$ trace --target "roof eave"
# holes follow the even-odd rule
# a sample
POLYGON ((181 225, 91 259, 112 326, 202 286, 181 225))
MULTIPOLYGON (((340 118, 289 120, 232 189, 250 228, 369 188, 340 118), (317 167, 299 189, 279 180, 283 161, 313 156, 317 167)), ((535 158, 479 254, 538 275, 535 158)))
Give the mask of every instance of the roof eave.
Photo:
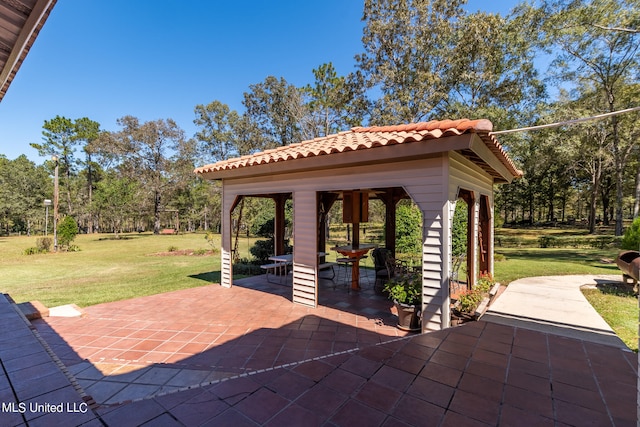
POLYGON ((15 42, 11 47, 11 50, 7 59, 0 69, 0 101, 2 100, 18 70, 36 39, 40 30, 47 19, 57 0, 37 0, 29 15, 21 29, 15 42))
POLYGON ((463 134, 440 138, 436 143, 428 143, 433 141, 422 141, 393 145, 378 146, 364 150, 357 150, 279 161, 256 165, 245 166, 231 169, 207 170, 210 165, 196 169, 195 173, 205 179, 212 180, 257 177, 277 174, 326 169, 332 169, 362 165, 368 165, 396 162, 408 159, 416 159, 428 157, 444 152, 470 149, 473 134, 463 134))

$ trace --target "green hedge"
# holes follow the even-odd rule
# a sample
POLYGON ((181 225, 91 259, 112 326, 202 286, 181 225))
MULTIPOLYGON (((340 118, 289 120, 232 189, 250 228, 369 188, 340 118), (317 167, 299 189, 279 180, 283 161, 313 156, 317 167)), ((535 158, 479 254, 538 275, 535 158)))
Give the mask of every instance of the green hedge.
POLYGON ((621 243, 621 237, 606 235, 590 235, 562 236, 544 235, 535 239, 512 236, 495 236, 495 246, 506 248, 521 248, 531 247, 548 248, 584 248, 603 249, 611 247, 620 247, 621 243))

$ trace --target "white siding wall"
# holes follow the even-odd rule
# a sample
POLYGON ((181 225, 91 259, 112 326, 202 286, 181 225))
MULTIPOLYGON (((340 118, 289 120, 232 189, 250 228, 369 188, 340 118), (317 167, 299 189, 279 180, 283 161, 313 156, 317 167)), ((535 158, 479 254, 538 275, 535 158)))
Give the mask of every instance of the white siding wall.
POLYGON ((317 307, 317 267, 318 263, 317 250, 317 199, 315 191, 307 190, 294 191, 293 198, 294 216, 293 220, 294 232, 294 254, 293 277, 293 302, 314 307, 317 307))
POLYGON ((222 205, 221 232, 221 286, 226 287, 231 287, 232 283, 232 250, 231 227, 231 207, 236 197, 231 192, 225 191, 225 186, 223 182, 222 205))

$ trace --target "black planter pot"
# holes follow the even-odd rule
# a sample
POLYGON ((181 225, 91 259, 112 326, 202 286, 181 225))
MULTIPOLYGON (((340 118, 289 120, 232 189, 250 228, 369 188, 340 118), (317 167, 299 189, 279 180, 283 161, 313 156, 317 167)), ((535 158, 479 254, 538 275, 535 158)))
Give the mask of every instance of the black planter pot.
POLYGON ((397 327, 402 330, 407 331, 416 332, 421 331, 421 316, 420 308, 413 305, 409 305, 401 303, 394 301, 396 309, 398 313, 398 322, 397 327))

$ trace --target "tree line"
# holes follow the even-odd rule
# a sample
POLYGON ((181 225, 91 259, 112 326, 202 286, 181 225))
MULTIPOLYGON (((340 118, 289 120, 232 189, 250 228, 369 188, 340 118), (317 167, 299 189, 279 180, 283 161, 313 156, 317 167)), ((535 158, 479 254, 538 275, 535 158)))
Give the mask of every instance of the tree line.
MULTIPOLYGON (((637 106, 639 95, 640 0, 557 0, 521 2, 509 15, 464 11, 465 0, 365 0, 362 52, 354 57, 354 72, 340 76, 330 61, 312 70, 312 82, 299 88, 282 77, 268 76, 243 93, 243 111, 232 110, 221 99, 193 107, 197 132, 190 137, 170 118, 144 122, 130 115, 117 119, 118 131, 104 131, 98 123, 86 117, 73 119, 58 116, 44 122, 42 143, 30 144, 43 157, 57 155, 60 178, 60 211, 75 218, 84 232, 150 230, 157 232, 178 222, 183 230, 219 229, 220 189, 215 183, 204 182, 193 175, 194 167, 224 159, 331 134, 357 125, 392 124, 449 118, 489 118, 497 130, 564 121, 637 106), (548 71, 534 64, 548 62, 548 71)), ((499 136, 500 141, 525 174, 521 180, 497 188, 496 221, 510 223, 584 221, 593 233, 598 223, 615 224, 616 235, 622 234, 623 219, 637 216, 640 209, 640 162, 638 112, 575 125, 499 136)), ((12 160, 0 155, 0 227, 3 232, 41 233, 45 225, 43 199, 52 199, 54 160, 37 165, 22 156, 12 160)))

